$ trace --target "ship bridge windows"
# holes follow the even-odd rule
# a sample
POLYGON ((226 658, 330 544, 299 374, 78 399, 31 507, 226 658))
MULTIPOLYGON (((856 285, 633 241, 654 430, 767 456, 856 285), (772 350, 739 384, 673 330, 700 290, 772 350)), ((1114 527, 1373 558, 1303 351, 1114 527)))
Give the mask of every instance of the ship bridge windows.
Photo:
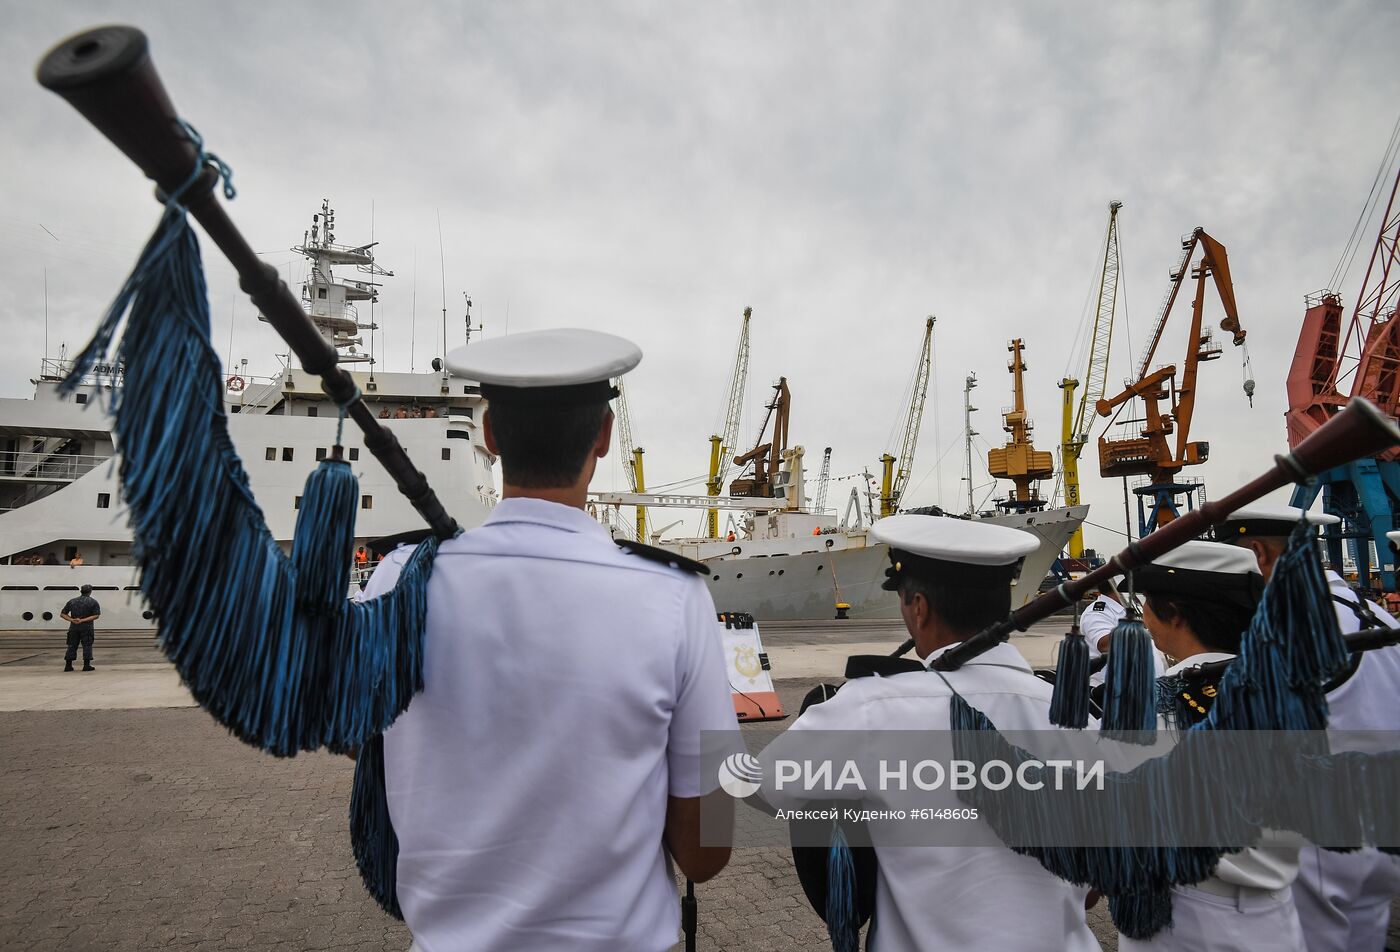
POLYGON ((469 431, 458 429, 448 429, 445 436, 449 439, 457 439, 470 441, 471 437, 469 431))

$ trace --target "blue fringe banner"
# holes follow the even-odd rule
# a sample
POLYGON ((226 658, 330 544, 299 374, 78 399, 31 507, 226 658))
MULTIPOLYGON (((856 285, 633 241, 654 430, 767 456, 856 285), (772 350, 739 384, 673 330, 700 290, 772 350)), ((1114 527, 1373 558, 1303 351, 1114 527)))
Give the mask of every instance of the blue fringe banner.
POLYGON ((91 341, 78 357, 60 392, 71 392, 115 346, 114 361, 125 377, 110 399, 125 502, 129 507, 142 588, 160 625, 160 644, 199 704, 244 741, 281 757, 322 747, 338 752, 363 745, 392 722, 422 686, 422 638, 426 613, 426 586, 438 542, 429 538, 412 554, 393 592, 355 605, 347 597, 357 486, 347 464, 328 461, 309 479, 291 559, 270 534, 227 430, 220 363, 210 343, 207 296, 198 244, 182 208, 172 202, 91 341))

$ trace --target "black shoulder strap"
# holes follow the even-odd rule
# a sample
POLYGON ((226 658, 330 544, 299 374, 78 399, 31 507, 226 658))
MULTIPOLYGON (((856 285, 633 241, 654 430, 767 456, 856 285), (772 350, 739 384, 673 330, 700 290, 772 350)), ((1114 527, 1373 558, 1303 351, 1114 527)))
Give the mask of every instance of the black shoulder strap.
POLYGON ((625 554, 636 555, 645 559, 663 564, 682 571, 697 574, 709 574, 709 567, 698 561, 680 555, 669 550, 624 539, 615 539, 615 543, 622 549, 625 554))
POLYGON ((926 666, 916 658, 898 657, 886 655, 860 655, 848 657, 845 673, 845 678, 851 679, 874 676, 886 677, 902 673, 927 671, 926 666))
POLYGON ((428 526, 370 540, 368 544, 371 550, 382 555, 389 553, 400 545, 406 544, 416 546, 434 534, 433 530, 428 526))
POLYGON ((1381 627, 1382 623, 1371 610, 1365 598, 1356 589, 1347 588, 1352 597, 1350 600, 1336 593, 1331 593, 1332 600, 1349 608, 1357 618, 1361 628, 1368 628, 1381 627))

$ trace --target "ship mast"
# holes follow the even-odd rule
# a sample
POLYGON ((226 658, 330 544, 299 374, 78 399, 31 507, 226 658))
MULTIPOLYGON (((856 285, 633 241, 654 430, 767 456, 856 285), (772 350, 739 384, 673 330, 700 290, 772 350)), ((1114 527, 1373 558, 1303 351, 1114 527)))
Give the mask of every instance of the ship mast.
POLYGON ((978 385, 975 373, 965 377, 964 398, 964 411, 965 425, 964 430, 966 477, 968 500, 968 516, 975 515, 974 491, 972 461, 973 460, 972 443, 973 437, 979 434, 971 426, 971 414, 976 408, 971 405, 970 392, 978 385))
POLYGON ((313 225, 304 235, 303 242, 291 249, 307 258, 312 264, 302 288, 302 299, 308 315, 325 340, 335 348, 340 363, 375 363, 371 355, 359 352, 362 343, 360 332, 377 330, 375 322, 360 323, 355 301, 376 302, 380 284, 371 280, 337 279, 332 271, 332 266, 353 266, 356 271, 374 277, 394 275, 375 263, 372 249, 378 242, 355 247, 335 244, 335 212, 324 198, 321 211, 313 216, 313 225))

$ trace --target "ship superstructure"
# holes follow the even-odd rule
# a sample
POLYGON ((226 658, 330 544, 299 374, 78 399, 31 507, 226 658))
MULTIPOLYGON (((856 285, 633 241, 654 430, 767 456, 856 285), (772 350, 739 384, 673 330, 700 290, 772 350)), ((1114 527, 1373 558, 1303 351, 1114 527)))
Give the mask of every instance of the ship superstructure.
MULTIPOLYGON (((98 366, 70 396, 60 396, 57 387, 71 366, 63 358, 43 360, 30 399, 0 399, 0 629, 63 629, 58 612, 82 584, 92 584, 102 609, 105 630, 150 628, 153 623, 140 593, 115 459, 111 421, 102 408, 123 383, 119 366, 98 366)), ((373 330, 373 321, 361 321, 356 303, 376 300, 381 286, 368 278, 393 276, 375 262, 371 245, 348 247, 334 243, 334 213, 327 201, 297 250, 312 262, 301 291, 309 314, 346 363, 367 404, 399 440, 461 526, 478 525, 497 499, 492 468, 494 459, 480 439, 478 425, 483 405, 478 386, 439 369, 424 373, 382 372, 364 350, 362 332, 373 330), (366 279, 345 280, 332 272, 334 267, 357 269, 366 279)), ((252 376, 243 361, 226 374, 224 400, 229 432, 273 537, 289 549, 305 478, 335 442, 338 409, 321 391, 315 377, 288 363, 272 376, 252 376)), ((356 524, 356 547, 364 545, 369 562, 359 566, 361 576, 372 566, 374 540, 420 527, 423 523, 350 426, 344 432, 345 455, 359 476, 361 499, 356 524)))

